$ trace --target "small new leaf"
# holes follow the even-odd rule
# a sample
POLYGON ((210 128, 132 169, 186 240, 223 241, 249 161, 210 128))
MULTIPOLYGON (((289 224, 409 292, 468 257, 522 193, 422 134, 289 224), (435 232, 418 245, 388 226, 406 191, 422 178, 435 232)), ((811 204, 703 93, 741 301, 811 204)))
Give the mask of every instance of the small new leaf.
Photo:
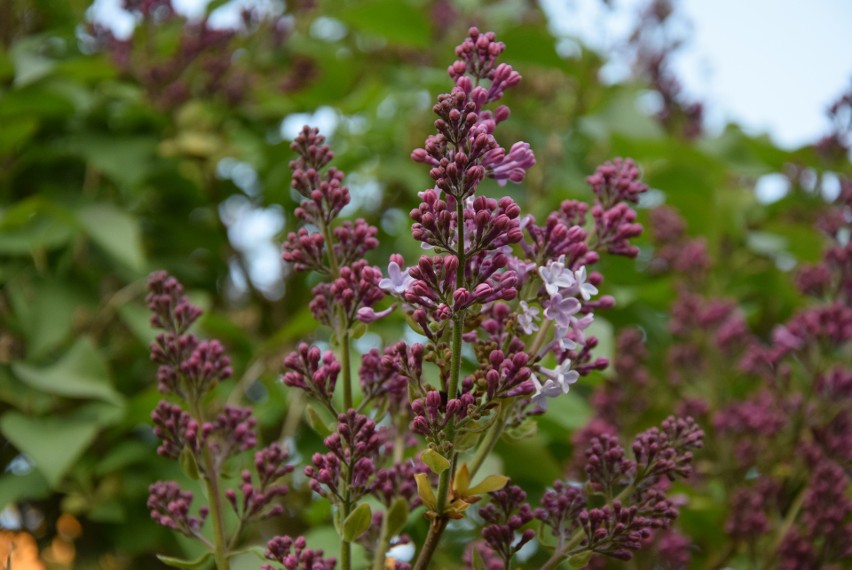
POLYGON ((194 560, 190 561, 162 555, 157 555, 158 559, 167 566, 184 569, 194 569, 202 567, 212 556, 210 552, 208 552, 194 560))
POLYGON ((190 448, 185 446, 182 451, 179 457, 179 464, 183 472, 192 480, 199 480, 199 475, 198 466, 194 455, 190 448))
POLYGON ((585 568, 588 564, 592 557, 593 553, 592 551, 586 551, 579 553, 572 556, 568 559, 568 563, 570 567, 575 568, 585 568))
POLYGON ((323 438, 325 438, 331 435, 332 431, 314 407, 310 403, 306 407, 306 419, 309 426, 319 435, 323 438))
POLYGON ((432 511, 437 512, 437 499, 431 486, 428 474, 424 473, 419 473, 414 475, 417 485, 418 495, 424 504, 432 511))
POLYGON ((420 457, 423 462, 429 467, 432 472, 439 475, 450 467, 450 462, 444 457, 434 450, 430 448, 423 452, 420 457))
POLYGON ((491 492, 502 489, 509 482, 509 477, 501 475, 489 475, 478 484, 468 490, 469 495, 478 495, 491 492))
POLYGON ((403 497, 396 497, 386 513, 387 521, 388 536, 395 536, 399 534, 405 526, 407 522, 409 513, 408 503, 403 497))
POLYGON ((347 542, 353 542, 370 527, 372 520, 372 512, 370 506, 366 503, 362 503, 347 516, 343 523, 342 533, 343 539, 347 542))

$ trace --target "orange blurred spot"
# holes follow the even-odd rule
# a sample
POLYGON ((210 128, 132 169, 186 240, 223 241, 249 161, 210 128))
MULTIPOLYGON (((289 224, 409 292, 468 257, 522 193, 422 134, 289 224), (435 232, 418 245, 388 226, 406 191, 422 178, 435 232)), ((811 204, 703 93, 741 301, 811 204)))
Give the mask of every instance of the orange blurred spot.
POLYGON ((17 570, 47 570, 44 564, 39 557, 38 547, 33 536, 26 532, 0 531, 0 563, 5 568, 8 563, 11 563, 10 568, 17 570))
POLYGON ((66 513, 61 515, 57 521, 56 526, 57 533, 64 539, 69 540, 74 540, 78 538, 82 535, 82 527, 79 521, 72 515, 66 513))
POLYGON ((62 566, 70 566, 74 559, 76 554, 74 544, 59 537, 55 537, 51 542, 50 546, 45 552, 45 558, 52 562, 62 566))

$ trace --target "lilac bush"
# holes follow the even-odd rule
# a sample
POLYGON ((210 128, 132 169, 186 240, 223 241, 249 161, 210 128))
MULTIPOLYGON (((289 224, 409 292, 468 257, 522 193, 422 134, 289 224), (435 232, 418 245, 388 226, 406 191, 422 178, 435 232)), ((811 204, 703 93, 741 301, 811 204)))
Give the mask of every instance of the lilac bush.
MULTIPOLYGON (((672 481, 691 476, 693 451, 703 446, 703 431, 690 416, 671 416, 622 445, 614 421, 583 439, 572 468, 544 492, 538 507, 527 502, 529 493, 501 474, 481 474, 486 459, 505 432, 529 426, 578 381, 609 363, 595 352, 599 341, 588 331, 597 311, 614 306, 615 298, 600 293, 604 277, 593 269, 603 255, 637 257, 638 249, 631 241, 643 232, 633 206, 647 189, 633 160, 619 158, 602 165, 588 178, 594 203, 566 200, 543 220, 525 214, 511 197, 491 198, 479 188, 487 177, 501 185, 522 183, 536 159, 527 142, 498 143, 497 127, 511 116, 502 95, 521 81, 520 73, 499 59, 505 47, 494 35, 471 28, 448 70, 453 89, 437 98, 435 130, 410 157, 428 168, 431 186, 419 193, 420 204, 411 210, 412 235, 425 251, 417 261, 393 254, 384 270, 366 259, 378 245, 377 229, 364 220, 340 220, 340 214, 351 199, 341 171, 331 165, 334 155, 317 129, 305 127, 293 142, 292 188, 303 198, 295 213, 302 225, 286 237, 282 258, 299 271, 312 271, 317 278, 309 305, 312 315, 331 335, 329 351, 305 341, 283 359, 283 384, 314 402, 304 408, 309 424, 323 436, 324 451, 314 453, 302 470, 315 497, 329 501, 341 544, 332 557, 310 548, 304 537, 278 536, 268 541, 263 568, 352 568, 352 542, 363 545, 373 568, 428 568, 453 519, 482 520, 482 541, 470 545, 464 563, 476 568, 509 568, 516 554, 529 543, 547 551, 542 568, 554 568, 567 559, 577 568, 601 556, 625 561, 657 537, 677 552, 678 536, 669 531, 679 509, 666 493, 672 481), (360 367, 353 359, 353 340, 374 322, 400 312, 420 342, 401 341, 362 354, 360 367), (418 510, 429 523, 412 565, 388 557, 390 546, 408 542, 409 513, 418 510)), ((207 393, 232 373, 220 342, 196 338, 189 330, 201 311, 189 303, 175 278, 157 272, 149 279, 152 324, 163 331, 152 346, 152 358, 160 364, 159 386, 174 402, 162 402, 152 414, 162 455, 180 461, 185 472, 205 483, 206 504, 193 512, 193 495, 172 481, 153 484, 149 504, 154 521, 204 542, 219 569, 228 568, 246 524, 281 514, 288 490, 289 451, 275 443, 256 452, 253 465, 240 457, 259 445, 251 410, 233 407, 214 410, 207 393), (237 464, 246 464, 237 481, 229 475, 237 464)), ((824 482, 807 500, 826 501, 832 492, 824 482)), ((810 525, 822 532, 838 532, 820 519, 810 525)), ((642 359, 635 348, 625 347, 622 356, 642 359)))

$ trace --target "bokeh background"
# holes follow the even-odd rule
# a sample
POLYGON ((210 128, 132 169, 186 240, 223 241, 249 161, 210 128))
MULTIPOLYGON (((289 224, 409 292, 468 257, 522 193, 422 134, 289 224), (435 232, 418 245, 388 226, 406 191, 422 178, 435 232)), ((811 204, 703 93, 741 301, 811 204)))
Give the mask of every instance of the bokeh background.
MULTIPOLYGON (((850 175, 851 114, 850 8, 843 2, 795 2, 711 3, 665 1, 399 0, 188 1, 148 0, 6 0, 0 3, 0 474, 0 554, 14 542, 13 568, 157 568, 156 552, 192 557, 193 547, 152 523, 144 504, 151 481, 180 477, 177 466, 158 457, 148 417, 159 398, 146 348, 152 337, 144 301, 146 275, 161 267, 178 276, 207 310, 199 331, 223 339, 235 364, 235 378, 218 389, 222 401, 254 403, 265 440, 285 438, 306 458, 319 445, 279 383, 280 359, 304 336, 324 342, 306 307, 311 277, 294 273, 280 261, 280 239, 294 227, 295 198, 289 188, 289 141, 306 122, 327 134, 354 198, 345 215, 365 217, 380 227, 381 247, 370 259, 381 266, 395 250, 415 260, 420 250, 407 236, 417 192, 429 186, 428 175, 408 157, 431 130, 431 104, 450 85, 445 70, 469 25, 495 31, 507 45, 505 57, 525 78, 506 100, 514 113, 503 129, 504 139, 530 142, 539 161, 521 187, 486 186, 486 194, 506 193, 539 217, 567 198, 589 198, 584 178, 608 158, 629 155, 640 164, 651 190, 640 203, 640 222, 654 206, 671 205, 722 262, 713 269, 712 288, 740 299, 754 330, 765 334, 803 303, 790 281, 797 264, 819 260, 824 242, 810 227, 813 213, 839 193, 841 177, 850 175)), ((638 260, 606 260, 600 269, 619 305, 595 323, 600 355, 611 357, 617 330, 639 324, 652 345, 671 342, 666 315, 674 292, 673 280, 649 268, 653 250, 646 237, 638 260)), ((543 488, 560 475, 572 450, 569 435, 590 419, 589 395, 602 376, 594 374, 544 417, 536 440, 499 445, 500 468, 519 482, 543 488)), ((285 516, 252 533, 308 532, 315 547, 336 548, 327 510, 302 485, 285 516)), ((693 502, 682 522, 710 544, 720 532, 724 489, 719 496, 693 502)), ((357 341, 361 352, 401 335, 401 322, 389 320, 357 341)), ((463 529, 450 538, 458 551, 469 538, 463 529)), ((257 568, 257 560, 247 556, 241 567, 257 568)))

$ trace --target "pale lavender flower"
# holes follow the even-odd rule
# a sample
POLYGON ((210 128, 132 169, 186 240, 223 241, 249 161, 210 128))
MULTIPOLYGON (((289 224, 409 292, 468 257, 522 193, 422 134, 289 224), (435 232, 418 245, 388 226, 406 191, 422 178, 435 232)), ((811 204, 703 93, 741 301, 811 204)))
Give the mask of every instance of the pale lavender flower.
POLYGON ((531 378, 535 387, 535 391, 532 397, 538 399, 545 397, 556 397, 562 394, 567 394, 570 389, 570 385, 574 384, 579 378, 579 373, 571 368, 571 360, 566 359, 554 369, 539 368, 539 375, 533 374, 531 378), (544 378, 544 383, 542 384, 540 378, 544 378))
POLYGON ((583 331, 591 325, 594 319, 594 315, 589 313, 580 318, 572 317, 570 321, 574 339, 577 343, 581 345, 585 344, 585 335, 583 331))
POLYGON ((357 317, 359 321, 369 324, 383 318, 393 312, 396 307, 392 306, 382 311, 376 311, 370 307, 362 307, 357 312, 357 317))
POLYGON ((517 320, 524 333, 528 335, 540 329, 536 323, 539 318, 540 309, 537 307, 530 307, 526 301, 521 301, 520 304, 521 311, 518 315, 517 320))
POLYGON ((572 363, 570 359, 565 359, 553 371, 546 369, 542 371, 548 375, 552 374, 556 382, 561 386, 563 393, 568 393, 571 384, 573 384, 579 379, 579 373, 571 368, 572 363))
POLYGON ((585 301, 589 301, 592 296, 598 294, 598 289, 592 284, 587 282, 587 275, 585 266, 581 266, 578 270, 574 271, 574 275, 579 292, 582 297, 585 301))
POLYGON ((551 299, 549 305, 544 311, 544 316, 548 319, 556 322, 557 326, 565 330, 572 325, 572 317, 582 308, 580 303, 575 297, 563 297, 561 293, 557 292, 551 295, 551 299))
POLYGON ((553 379, 545 377, 545 381, 543 385, 536 374, 532 374, 531 379, 535 388, 535 391, 531 397, 535 401, 547 398, 557 397, 563 393, 561 385, 553 379))
POLYGON ((550 260, 545 267, 539 267, 538 271, 544 283, 547 293, 552 297, 558 293, 562 289, 569 289, 577 284, 573 273, 570 269, 566 269, 564 263, 564 256, 561 256, 558 261, 550 260))
POLYGON ((572 327, 563 328, 557 327, 556 336, 560 349, 565 350, 574 350, 579 346, 570 333, 574 333, 572 327))
POLYGON ((407 271, 403 270, 397 262, 391 261, 388 266, 388 272, 389 278, 380 279, 379 286, 383 290, 400 294, 404 294, 410 287, 414 279, 409 275, 407 271))

